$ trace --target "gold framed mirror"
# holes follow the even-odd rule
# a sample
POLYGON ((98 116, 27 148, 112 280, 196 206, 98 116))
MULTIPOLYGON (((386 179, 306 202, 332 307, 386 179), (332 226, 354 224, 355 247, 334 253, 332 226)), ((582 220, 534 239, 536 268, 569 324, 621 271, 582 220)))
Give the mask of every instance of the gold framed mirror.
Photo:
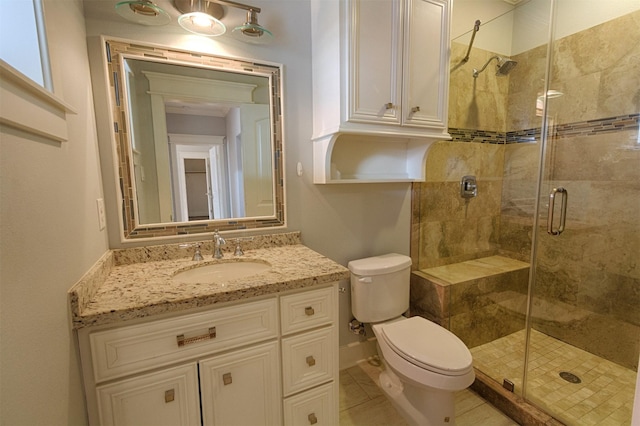
POLYGON ((119 184, 122 201, 122 231, 125 239, 164 237, 220 231, 280 227, 285 226, 285 219, 281 87, 281 65, 238 59, 110 39, 105 39, 105 49, 119 184))

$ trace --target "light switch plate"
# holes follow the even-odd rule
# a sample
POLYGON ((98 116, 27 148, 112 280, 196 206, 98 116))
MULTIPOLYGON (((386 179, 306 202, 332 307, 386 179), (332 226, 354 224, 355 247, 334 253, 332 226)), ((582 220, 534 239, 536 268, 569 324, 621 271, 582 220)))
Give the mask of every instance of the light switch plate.
POLYGON ((106 221, 105 212, 104 199, 100 198, 96 200, 97 202, 98 220, 99 228, 100 232, 106 228, 106 221))

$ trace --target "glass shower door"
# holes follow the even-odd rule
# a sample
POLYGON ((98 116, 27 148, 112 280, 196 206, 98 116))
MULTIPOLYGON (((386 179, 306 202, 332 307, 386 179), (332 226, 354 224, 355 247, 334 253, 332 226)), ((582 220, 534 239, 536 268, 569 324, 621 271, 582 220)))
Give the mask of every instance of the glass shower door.
POLYGON ((602 424, 630 425, 640 345, 640 222, 640 146, 639 125, 640 99, 636 88, 640 86, 640 8, 625 11, 595 26, 587 25, 587 18, 613 12, 601 8, 608 6, 594 0, 580 2, 581 11, 576 17, 575 1, 556 0, 554 14, 555 18, 550 65, 545 92, 538 97, 537 105, 543 112, 543 155, 533 250, 524 397, 569 425, 602 424), (575 28, 574 22, 584 22, 583 28, 575 28))

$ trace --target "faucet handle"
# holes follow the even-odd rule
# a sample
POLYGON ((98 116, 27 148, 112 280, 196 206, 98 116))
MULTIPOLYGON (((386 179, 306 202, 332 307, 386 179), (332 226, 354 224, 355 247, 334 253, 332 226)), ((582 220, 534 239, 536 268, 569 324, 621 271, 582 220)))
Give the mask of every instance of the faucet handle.
POLYGON ((182 248, 186 248, 195 247, 194 255, 193 256, 192 260, 195 261, 202 261, 203 257, 201 253, 201 245, 200 241, 195 243, 185 244, 180 244, 181 249, 182 248))
POLYGON ((253 241, 255 237, 239 237, 235 239, 236 248, 235 246, 235 249, 234 256, 240 256, 244 255, 244 252, 239 244, 243 241, 253 241))
POLYGON ((235 246, 234 256, 240 256, 244 255, 244 251, 242 249, 240 245, 241 240, 242 242, 241 238, 240 238, 235 239, 236 248, 235 246))

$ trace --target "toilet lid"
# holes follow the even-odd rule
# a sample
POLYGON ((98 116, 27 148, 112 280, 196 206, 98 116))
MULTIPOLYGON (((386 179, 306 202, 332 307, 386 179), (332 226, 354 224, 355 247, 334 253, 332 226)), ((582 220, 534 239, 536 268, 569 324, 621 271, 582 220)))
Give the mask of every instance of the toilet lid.
POLYGON ((447 375, 460 375, 466 373, 472 366, 472 356, 465 344, 456 336, 444 328, 421 317, 416 316, 404 320, 386 324, 382 328, 382 333, 392 349, 400 356, 414 364, 434 372, 447 375))

